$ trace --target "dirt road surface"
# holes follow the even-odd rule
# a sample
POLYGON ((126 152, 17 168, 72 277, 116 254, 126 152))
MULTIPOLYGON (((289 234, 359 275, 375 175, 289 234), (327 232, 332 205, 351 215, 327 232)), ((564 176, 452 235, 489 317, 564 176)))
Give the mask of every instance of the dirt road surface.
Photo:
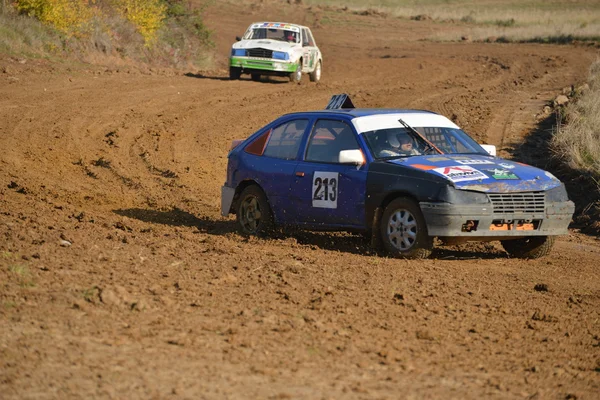
POLYGON ((419 399, 423 398, 498 399, 598 399, 600 395, 600 242, 575 230, 558 240, 551 256, 537 260, 511 260, 497 243, 438 249, 428 261, 395 260, 373 253, 358 235, 295 232, 273 239, 246 238, 236 233, 234 220, 220 217, 220 187, 225 180, 226 156, 231 139, 243 138, 285 112, 323 108, 332 94, 347 92, 359 106, 433 109, 452 118, 481 142, 495 144, 507 156, 536 128, 535 116, 563 87, 583 82, 598 49, 582 46, 422 41, 429 35, 458 26, 339 12, 332 18, 322 9, 286 5, 275 11, 263 6, 214 4, 205 17, 215 34, 217 70, 182 73, 121 67, 103 68, 0 56, 0 399, 419 399), (311 24, 324 56, 323 82, 292 84, 283 79, 228 81, 226 66, 229 45, 252 21, 275 19, 311 24))

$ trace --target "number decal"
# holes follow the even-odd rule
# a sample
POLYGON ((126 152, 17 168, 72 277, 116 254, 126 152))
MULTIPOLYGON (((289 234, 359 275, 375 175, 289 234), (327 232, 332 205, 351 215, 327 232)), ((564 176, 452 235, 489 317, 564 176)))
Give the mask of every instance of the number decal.
POLYGON ((320 194, 322 186, 322 179, 317 177, 314 181, 313 186, 314 188, 316 185, 316 189, 314 191, 313 196, 313 200, 319 200, 320 198, 320 194))
POLYGON ((313 178, 312 203, 313 207, 324 208, 337 208, 338 186, 339 174, 332 172, 315 171, 313 178))
POLYGON ((330 100, 325 109, 334 109, 351 108, 355 108, 350 98, 347 94, 339 94, 337 95, 333 95, 330 100))

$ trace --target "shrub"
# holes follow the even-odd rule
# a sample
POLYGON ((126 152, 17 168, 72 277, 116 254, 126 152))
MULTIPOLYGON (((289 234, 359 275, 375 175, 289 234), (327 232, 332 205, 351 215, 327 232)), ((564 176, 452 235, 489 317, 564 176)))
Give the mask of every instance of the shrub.
POLYGON ((156 42, 158 30, 163 26, 166 18, 167 6, 162 0, 113 0, 115 7, 122 16, 135 25, 137 29, 143 37, 146 45, 149 47, 156 42))
POLYGON ((68 36, 79 36, 84 34, 90 30, 90 23, 95 14, 95 9, 89 5, 88 0, 15 0, 15 6, 18 11, 31 17, 35 17, 42 22, 53 26, 54 28, 68 36))

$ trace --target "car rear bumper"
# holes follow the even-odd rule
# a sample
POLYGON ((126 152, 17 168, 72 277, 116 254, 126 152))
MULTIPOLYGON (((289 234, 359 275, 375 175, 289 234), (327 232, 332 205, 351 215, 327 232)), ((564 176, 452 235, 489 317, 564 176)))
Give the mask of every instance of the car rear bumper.
POLYGON ((235 193, 235 189, 231 187, 225 186, 221 186, 221 215, 225 217, 230 213, 231 208, 233 201, 235 193))
POLYGON ((495 237, 499 238, 529 236, 546 236, 566 234, 574 211, 574 203, 570 201, 555 203, 547 203, 543 213, 518 213, 506 214, 494 213, 490 205, 460 205, 445 203, 437 203, 421 202, 420 206, 427 224, 429 236, 444 237, 495 237))
POLYGON ((288 74, 296 71, 298 65, 299 64, 287 61, 280 61, 272 59, 266 59, 242 57, 230 57, 230 67, 240 68, 243 73, 251 73, 255 72, 264 74, 270 72, 282 74, 288 74))

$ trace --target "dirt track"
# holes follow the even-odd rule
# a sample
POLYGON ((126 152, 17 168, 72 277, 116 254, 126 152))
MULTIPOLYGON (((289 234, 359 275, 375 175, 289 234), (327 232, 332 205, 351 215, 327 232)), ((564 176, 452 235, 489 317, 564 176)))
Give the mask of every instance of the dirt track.
POLYGON ((600 392, 600 242, 575 231, 559 240, 550 258, 527 261, 509 259, 497 244, 438 249, 430 261, 391 260, 372 253, 359 237, 345 234, 297 233, 271 240, 239 237, 232 220, 219 217, 219 191, 224 179, 228 146, 233 138, 242 138, 284 112, 323 108, 332 94, 347 92, 357 105, 432 109, 453 118, 478 140, 496 145, 507 155, 535 128, 535 114, 565 86, 582 82, 597 51, 591 47, 420 42, 433 31, 457 27, 430 23, 341 13, 332 24, 317 23, 323 11, 287 6, 275 15, 257 7, 237 8, 216 4, 208 11, 220 56, 217 71, 186 74, 141 73, 134 69, 55 65, 0 55, 0 206, 0 398, 5 399, 40 398, 208 398, 300 398, 313 399, 478 398, 597 399, 600 392), (252 20, 275 19, 315 23, 314 34, 324 54, 323 82, 293 85, 281 79, 228 81, 225 66, 229 44, 252 20))

